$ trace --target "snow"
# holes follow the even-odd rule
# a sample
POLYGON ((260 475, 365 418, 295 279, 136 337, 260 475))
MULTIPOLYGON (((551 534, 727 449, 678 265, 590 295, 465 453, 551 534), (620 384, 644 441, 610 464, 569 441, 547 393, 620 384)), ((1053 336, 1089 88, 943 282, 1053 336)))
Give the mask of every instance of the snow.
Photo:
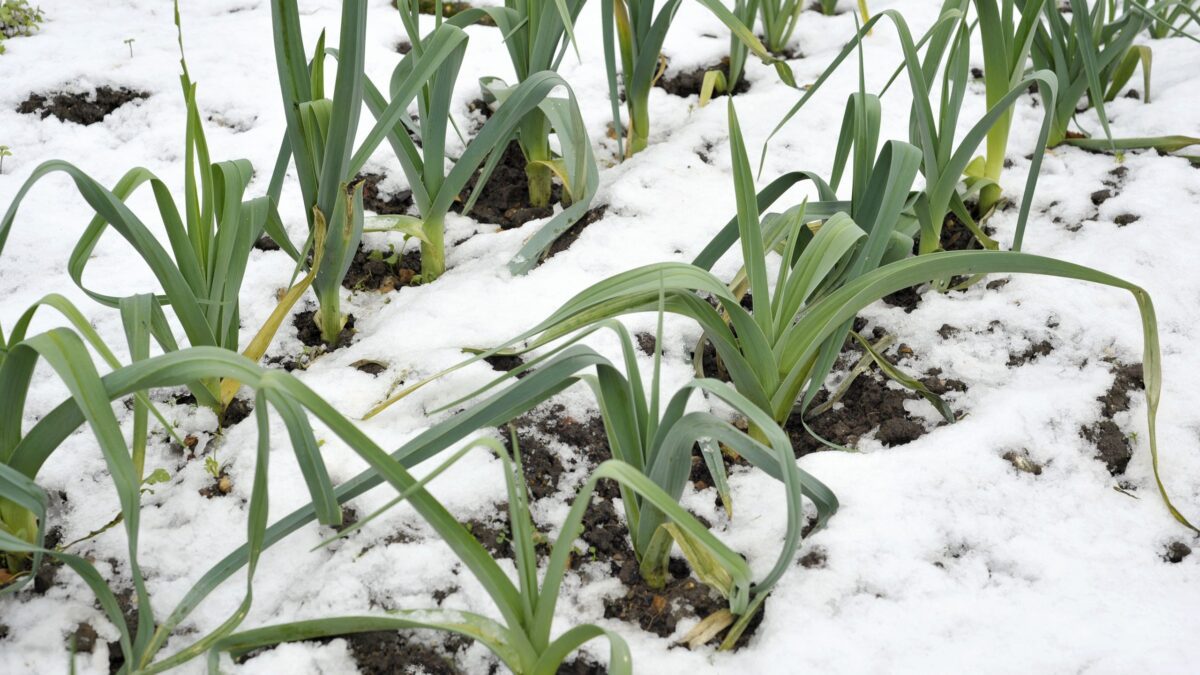
MULTIPOLYGON (((621 592, 616 580, 566 580, 555 629, 592 621, 620 631, 630 643, 637 672, 1128 672, 1194 672, 1200 664, 1196 609, 1200 601, 1200 554, 1170 565, 1160 559, 1168 542, 1196 542, 1166 511, 1153 486, 1142 396, 1117 420, 1137 448, 1120 491, 1078 429, 1095 421, 1112 376, 1104 360, 1141 361, 1141 331, 1134 302, 1125 291, 1047 278, 1015 277, 1000 289, 926 296, 914 313, 879 304, 862 313, 916 351, 915 370, 935 367, 970 386, 955 404, 969 416, 895 449, 865 438, 858 453, 823 452, 804 457, 800 465, 836 491, 842 511, 800 551, 823 551, 824 566, 791 569, 768 600, 766 617, 748 647, 732 654, 686 649, 603 615, 603 598, 621 592), (1008 355, 1047 339, 1055 351, 1018 368, 1007 367, 1008 355), (1021 449, 1046 468, 1037 476, 1017 471, 1001 455, 1021 449), (943 340, 936 330, 948 322, 960 332, 943 340)), ((386 295, 347 294, 360 333, 350 347, 319 358, 298 377, 350 416, 360 416, 401 381, 426 376, 461 360, 460 347, 496 344, 524 330, 588 284, 641 264, 693 258, 734 212, 724 98, 708 107, 654 90, 650 147, 628 162, 615 163, 600 39, 598 2, 591 2, 578 23, 582 61, 568 55, 560 70, 578 95, 602 168, 599 203, 608 213, 571 247, 525 277, 512 278, 504 265, 540 222, 507 233, 451 216, 447 242, 480 233, 448 251, 449 272, 435 284, 386 295), (376 378, 347 367, 359 359, 381 360, 391 368, 376 378)), ((53 157, 72 161, 109 186, 131 166, 145 166, 182 192, 183 114, 171 4, 160 0, 41 1, 48 21, 36 37, 9 40, 0 68, 0 142, 13 148, 0 177, 0 204, 6 207, 35 166, 53 157), (152 95, 87 128, 13 112, 29 93, 107 85, 144 89, 152 95)), ((1046 154, 1024 250, 1099 268, 1144 286, 1156 302, 1164 360, 1159 432, 1163 475, 1179 509, 1200 516, 1200 369, 1200 276, 1195 267, 1200 174, 1183 159, 1128 152, 1120 193, 1096 208, 1090 200, 1116 165, 1112 158, 1063 147, 1046 154), (1113 220, 1127 212, 1141 217, 1122 228, 1113 220)), ((297 619, 436 605, 434 591, 454 588, 442 606, 495 615, 486 595, 410 508, 400 506, 343 542, 312 552, 329 530, 310 525, 264 553, 255 582, 255 604, 243 628, 297 619), (395 532, 408 533, 412 543, 382 545, 395 532)), ((260 170, 250 194, 263 193, 283 128, 271 43, 269 4, 260 0, 183 2, 185 41, 214 159, 247 158, 260 170)), ((251 421, 229 429, 216 452, 235 480, 232 495, 210 501, 197 492, 212 479, 193 461, 144 498, 141 558, 159 617, 168 613, 207 568, 243 541, 256 431, 251 421)), ((41 182, 26 200, 0 266, 0 314, 6 327, 30 304, 51 290, 74 299, 123 359, 117 314, 91 304, 69 279, 65 262, 90 211, 63 177, 41 182)), ((76 656, 78 673, 106 672, 106 642, 117 636, 80 580, 64 569, 49 592, 0 599, 0 672, 53 672, 67 665, 66 637, 85 621, 101 634, 94 653, 76 656)), ((1200 134, 1200 44, 1170 38, 1154 42, 1153 103, 1118 98, 1108 109, 1116 135, 1200 134)), ((685 493, 685 504, 716 523, 717 533, 761 571, 772 563, 785 526, 778 484, 758 472, 733 474, 734 521, 715 512, 712 491, 685 493)), ((108 522, 118 506, 102 460, 88 434, 76 433, 37 477, 46 490, 68 495, 54 517, 70 541, 108 522)), ((763 180, 796 168, 828 172, 846 95, 858 86, 850 62, 772 142, 763 180)), ((480 363, 420 391, 361 426, 386 448, 395 448, 442 417, 425 414, 489 381, 496 374, 480 363)), ((479 449, 431 484, 432 491, 462 520, 489 514, 505 498, 500 463, 479 449)), ((719 23, 695 3, 684 3, 664 49, 674 68, 687 68, 720 58, 729 43, 719 23)), ((755 152, 797 96, 752 58, 750 91, 735 100, 749 147, 755 152)), ((355 664, 344 641, 282 646, 227 672, 351 672, 355 664)), ((816 77, 855 29, 851 13, 826 18, 808 11, 795 38, 805 57, 792 61, 799 82, 816 77)), ((292 269, 284 254, 255 252, 242 293, 244 341, 266 317, 292 269)), ((86 281, 112 294, 152 290, 155 281, 112 234, 94 250, 86 281)), ((513 76, 496 30, 474 27, 455 102, 464 122, 480 75, 513 76)), ((276 518, 305 503, 303 482, 280 424, 272 434, 271 513, 276 518)), ((388 75, 403 31, 387 0, 371 0, 367 65, 376 82, 388 75)), ((1019 196, 1042 115, 1027 96, 1017 108, 1003 188, 1019 196)), ((198 609, 162 653, 169 654, 222 622, 241 601, 245 576, 236 575, 198 609)), ((128 583, 124 532, 117 527, 81 548, 118 587, 128 583)), ((899 40, 883 22, 865 46, 868 88, 878 90, 898 62, 899 40)), ((686 381, 696 327, 669 317, 664 348, 670 386, 686 381)), ((27 426, 67 395, 48 369, 39 367, 28 407, 27 426)), ((324 26, 336 44, 338 1, 302 1, 303 25, 310 42, 324 26)), ((905 138, 909 95, 901 82, 884 99, 884 138, 905 138)), ((933 0, 874 1, 871 9, 899 8, 918 33, 931 23, 941 3, 933 0)), ((366 466, 335 438, 322 448, 334 481, 346 480, 366 466)), ((164 406, 181 430, 209 443, 215 425, 210 412, 164 406)), ((296 236, 305 226, 294 179, 284 189, 285 221, 296 236)), ((563 495, 538 506, 539 521, 557 524, 568 504, 563 495)), ((577 414, 590 409, 588 390, 576 386, 558 400, 577 414)), ((173 468, 178 461, 161 441, 152 444, 147 466, 173 468)), ((394 496, 381 488, 352 502, 363 515, 394 496)), ((301 346, 289 328, 276 339, 270 354, 297 354, 301 346)), ((381 150, 371 162, 403 186, 397 163, 381 150)), ((993 218, 1001 243, 1011 243, 1015 212, 993 218)), ((982 86, 971 85, 964 121, 983 110, 982 86)), ((155 229, 153 201, 147 192, 130 201, 155 229)), ((486 672, 488 657, 474 646, 460 666, 486 672)), ((619 353, 611 336, 598 332, 588 343, 610 356, 619 353)), ((653 315, 627 318, 630 330, 653 330, 653 315)), ((728 277, 740 262, 731 254, 714 271, 728 277)), ((596 641, 585 648, 594 659, 607 659, 607 647, 596 641)), ((47 312, 33 326, 41 330, 61 322, 47 312)), ((805 193, 799 188, 778 203, 794 204, 805 193)), ((372 234, 370 245, 401 241, 372 234)), ((179 671, 202 672, 201 659, 179 671)))

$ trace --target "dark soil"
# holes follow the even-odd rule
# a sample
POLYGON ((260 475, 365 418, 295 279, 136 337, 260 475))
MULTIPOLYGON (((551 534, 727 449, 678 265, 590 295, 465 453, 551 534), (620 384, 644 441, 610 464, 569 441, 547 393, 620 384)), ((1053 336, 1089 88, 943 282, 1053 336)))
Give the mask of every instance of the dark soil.
MULTIPOLYGON (((529 184, 525 169, 526 161, 518 143, 514 139, 506 148, 501 159, 493 171, 468 215, 479 222, 499 225, 503 229, 516 228, 532 220, 553 216, 552 206, 562 200, 562 187, 556 183, 552 187, 550 205, 538 208, 529 205, 528 189, 529 184)), ((477 171, 469 181, 452 207, 453 211, 461 213, 480 177, 477 171)), ((485 105, 482 109, 487 115, 489 110, 485 105)))
POLYGON ((357 178, 363 181, 363 201, 364 209, 380 215, 405 215, 410 213, 413 203, 411 190, 403 190, 395 194, 384 194, 379 190, 379 183, 386 177, 380 174, 360 174, 357 178))
MULTIPOLYGON (((953 251, 972 250, 981 248, 980 244, 971 231, 953 214, 948 214, 942 228, 940 239, 941 248, 945 251, 953 251)), ((922 294, 918 287, 910 287, 893 293, 883 298, 883 302, 891 306, 903 308, 906 313, 911 313, 920 303, 922 294)), ((950 280, 952 286, 966 280, 966 277, 955 277, 950 280)), ((984 225, 984 233, 991 235, 994 230, 984 225)), ((914 241, 913 254, 917 255, 919 243, 914 241)))
POLYGON ((1114 382, 1106 394, 1096 399, 1102 403, 1100 419, 1090 426, 1081 427, 1081 435, 1096 446, 1097 451, 1096 458, 1104 462, 1112 476, 1123 474, 1132 456, 1132 446, 1128 435, 1122 431, 1113 418, 1118 414, 1130 409, 1130 392, 1144 389, 1142 364, 1113 364, 1114 382))
MULTIPOLYGON (((319 644, 324 644, 338 638, 346 640, 361 675, 462 675, 466 672, 459 668, 452 658, 453 654, 468 645, 470 641, 453 634, 443 638, 440 647, 413 639, 413 631, 373 631, 331 637, 313 641, 319 644)), ((243 663, 269 650, 260 648, 235 660, 239 663, 243 663)))
MULTIPOLYGON (((914 392, 889 386, 887 378, 874 367, 857 377, 840 401, 840 405, 807 420, 812 431, 828 441, 847 447, 855 445, 861 438, 874 431, 876 437, 884 446, 891 447, 908 443, 928 433, 923 422, 909 414, 904 405, 905 401, 920 399, 919 395, 914 392)), ((828 448, 825 444, 810 434, 805 428, 799 415, 793 415, 785 426, 798 457, 828 448)), ((930 369, 921 380, 926 387, 940 396, 950 391, 966 391, 966 385, 961 381, 942 378, 940 369, 930 369)), ((863 353, 857 345, 848 343, 843 352, 846 365, 858 360, 863 353)), ((812 406, 816 407, 828 400, 829 392, 823 389, 814 399, 812 406)))
POLYGON ((637 343, 638 349, 648 356, 653 356, 657 343, 657 339, 654 334, 646 332, 641 332, 635 335, 635 339, 637 343))
POLYGON ((348 291, 366 290, 382 292, 388 292, 412 285, 421 268, 421 255, 418 248, 401 253, 366 250, 360 246, 353 259, 342 284, 348 291))
MULTIPOLYGON (((481 359, 486 363, 494 370, 502 372, 508 372, 519 367, 525 363, 524 359, 517 355, 513 354, 498 354, 481 359)), ((528 374, 527 370, 515 375, 519 379, 528 374)))
POLYGON ((1122 227, 1129 225, 1140 220, 1140 216, 1129 213, 1124 213, 1114 217, 1114 222, 1117 226, 1122 227))
MULTIPOLYGON (((647 586, 638 575, 631 580, 621 579, 627 585, 627 593, 622 597, 605 600, 605 617, 618 619, 635 624, 646 631, 662 637, 668 637, 675 632, 678 622, 690 618, 702 619, 728 607, 727 601, 716 592, 690 576, 690 570, 684 561, 672 560, 669 579, 663 588, 655 589, 647 586)), ((768 603, 764 603, 735 644, 735 649, 745 646, 762 621, 763 611, 768 603)), ((709 643, 718 645, 727 631, 723 631, 709 643)))
POLYGON ((560 235, 549 248, 538 265, 542 264, 551 257, 568 249, 576 242, 583 233, 584 229, 602 219, 607 209, 605 204, 588 210, 578 221, 560 235))
POLYGON ((1163 557, 1164 561, 1175 564, 1182 562, 1188 556, 1192 553, 1192 549, 1186 544, 1180 541, 1176 541, 1168 545, 1165 550, 1163 557))
POLYGON ((279 244, 268 235, 264 234, 257 239, 253 245, 254 249, 267 252, 281 250, 279 244))
POLYGON ((377 631, 342 636, 349 644, 350 650, 362 675, 392 675, 400 673, 430 675, 459 675, 465 672, 456 665, 449 655, 436 648, 411 639, 407 632, 377 631))
MULTIPOLYGON (((563 406, 556 404, 516 418, 515 424, 525 478, 533 500, 554 496, 558 491, 560 479, 566 470, 562 457, 550 445, 555 440, 573 450, 576 456, 566 459, 574 467, 581 463, 589 469, 611 457, 606 433, 601 419, 597 416, 581 421, 567 414, 563 406)), ((597 488, 597 494, 614 496, 618 491, 611 481, 602 481, 597 488)), ((510 431, 506 426, 498 429, 511 452, 510 431)))
POLYGON ((1017 367, 1036 360, 1040 357, 1050 354, 1055 348, 1053 344, 1048 340, 1043 340, 1032 344, 1022 352, 1018 354, 1010 354, 1007 364, 1010 367, 1017 367))
MULTIPOLYGON (((314 320, 316 310, 308 310, 295 315, 293 324, 297 331, 298 338, 305 346, 315 348, 325 348, 328 352, 342 348, 350 344, 355 333, 354 327, 355 319, 353 315, 348 316, 345 324, 335 344, 331 346, 325 345, 321 337, 320 331, 314 320)), ((292 370, 295 366, 288 369, 285 364, 285 370, 292 370)))
POLYGON ((556 675, 606 675, 609 671, 602 665, 589 659, 585 656, 578 656, 562 663, 556 670, 556 675))
MULTIPOLYGON (((728 81, 730 64, 728 58, 723 58, 720 62, 697 67, 688 71, 673 73, 668 68, 668 72, 654 84, 670 94, 681 97, 700 96, 705 73, 714 70, 720 70, 728 81)), ((743 74, 733 88, 733 95, 744 93, 750 89, 750 84, 743 74)), ((714 98, 725 94, 725 92, 714 92, 714 98)))
POLYGON ((19 105, 16 111, 22 114, 38 114, 43 119, 52 115, 62 121, 86 125, 98 123, 115 110, 126 103, 149 97, 149 92, 132 90, 124 87, 114 89, 103 85, 90 93, 71 93, 59 92, 40 94, 34 93, 19 105))
MULTIPOLYGON (((253 410, 253 405, 249 399, 235 398, 226 408, 220 416, 218 421, 221 429, 229 428, 245 420, 253 410)), ((189 392, 174 396, 174 403, 178 405, 196 405, 195 396, 189 392)), ((191 442, 187 449, 194 450, 197 440, 194 436, 185 437, 185 442, 191 442)))
MULTIPOLYGON (((503 558, 516 559, 513 547, 513 536, 509 514, 509 505, 505 503, 496 503, 492 515, 479 519, 472 519, 463 523, 464 526, 495 559, 503 558)), ((535 523, 534 548, 536 556, 540 559, 548 557, 551 551, 551 538, 547 530, 540 528, 535 523)))
MULTIPOLYGON (((51 556, 44 556, 41 564, 34 576, 33 587, 34 592, 39 595, 45 594, 54 584, 58 571, 62 567, 62 563, 56 560, 51 556)), ((52 550, 61 545, 63 532, 61 526, 55 525, 46 532, 44 547, 52 550)))
POLYGON ((243 421, 250 415, 253 410, 253 405, 248 399, 240 398, 234 398, 226 408, 221 416, 220 422, 221 428, 229 428, 243 421))

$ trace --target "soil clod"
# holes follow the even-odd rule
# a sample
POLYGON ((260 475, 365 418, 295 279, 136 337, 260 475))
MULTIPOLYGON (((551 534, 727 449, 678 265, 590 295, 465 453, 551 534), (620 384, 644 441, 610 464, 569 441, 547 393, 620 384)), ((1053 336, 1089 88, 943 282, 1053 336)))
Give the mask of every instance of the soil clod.
POLYGON ((103 85, 92 92, 80 93, 59 92, 42 94, 33 93, 19 105, 16 111, 22 114, 38 114, 43 119, 52 115, 62 121, 75 123, 87 126, 100 122, 115 110, 129 102, 147 98, 149 93, 122 87, 116 89, 103 85))

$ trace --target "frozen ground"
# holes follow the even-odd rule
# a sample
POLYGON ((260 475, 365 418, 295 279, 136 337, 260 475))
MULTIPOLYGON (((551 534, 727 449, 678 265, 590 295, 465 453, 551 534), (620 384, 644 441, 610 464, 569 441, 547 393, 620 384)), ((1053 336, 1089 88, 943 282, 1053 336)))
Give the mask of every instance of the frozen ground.
MULTIPOLYGON (((592 620, 620 630, 632 644, 637 672, 1195 672, 1200 666, 1200 554, 1171 565, 1162 559, 1168 543, 1196 543, 1167 513, 1153 487, 1141 395, 1116 420, 1137 451, 1124 476, 1113 478, 1078 431, 1096 421, 1112 376, 1106 359, 1135 364, 1142 356, 1134 301, 1124 292, 1043 278, 1015 278, 1001 288, 926 298, 912 314, 879 304, 863 314, 915 350, 914 369, 937 367, 970 387, 955 403, 967 417, 893 449, 866 438, 856 454, 825 452, 804 457, 801 465, 836 491, 843 509, 801 552, 823 551, 823 567, 795 567, 781 582, 750 645, 736 653, 690 652, 631 625, 604 618, 603 598, 621 591, 615 578, 570 583, 560 603, 559 626, 592 620), (1020 367, 1008 367, 1008 357, 1046 339, 1054 350, 1020 367), (1023 450, 1044 468, 1039 476, 1017 471, 1002 455, 1023 450), (960 329, 945 339, 937 331, 944 323, 960 329)), ((496 343, 529 326, 578 290, 613 273, 658 260, 690 260, 734 211, 724 108, 654 92, 651 146, 631 161, 613 167, 597 2, 591 2, 579 24, 583 63, 568 57, 561 70, 579 96, 603 169, 599 202, 610 208, 571 248, 524 278, 511 278, 503 265, 538 224, 503 233, 454 217, 448 242, 482 231, 449 253, 450 272, 432 286, 349 296, 360 333, 352 346, 319 359, 299 376, 348 415, 360 415, 401 379, 431 373, 460 359, 459 346, 496 343), (390 369, 376 378, 348 366, 361 358, 384 361, 390 369)), ((181 187, 183 116, 170 3, 164 0, 40 1, 49 18, 39 36, 11 40, 0 64, 0 142, 13 148, 0 177, 0 206, 6 207, 34 166, 52 157, 73 161, 107 185, 138 164, 181 187), (152 95, 87 128, 13 112, 31 92, 90 89, 102 85, 134 87, 152 95)), ((1096 207, 1091 198, 1116 166, 1112 158, 1062 148, 1047 155, 1024 248, 1095 267, 1145 286, 1157 304, 1164 357, 1164 387, 1159 430, 1164 477, 1181 511, 1200 517, 1200 295, 1199 249, 1200 173, 1181 159, 1131 153, 1116 195, 1096 207), (1113 221, 1127 212, 1141 218, 1124 227, 1113 221)), ((253 611, 244 626, 385 608, 434 606, 433 591, 456 586, 443 605, 492 613, 485 594, 455 570, 456 560, 407 509, 400 507, 338 546, 310 553, 324 533, 311 526, 271 549, 260 564, 253 611), (416 535, 414 543, 383 545, 397 530, 416 535)), ((184 1, 185 40, 215 158, 247 157, 261 172, 251 191, 263 191, 283 127, 271 45, 269 6, 264 0, 184 1)), ((181 466, 160 441, 147 464, 171 469, 172 481, 145 498, 141 556, 159 614, 168 611, 208 567, 243 540, 255 430, 246 423, 233 428, 216 451, 235 479, 232 496, 209 500, 197 493, 209 480, 200 461, 181 466)), ((76 299, 113 346, 123 342, 116 314, 87 303, 68 278, 66 258, 90 213, 63 178, 42 182, 26 203, 0 266, 0 316, 7 327, 29 304, 51 289, 76 299)), ((106 641, 116 637, 83 583, 64 570, 49 593, 0 599, 0 672, 64 672, 67 638, 81 622, 93 624, 101 637, 93 653, 77 656, 79 672, 107 672, 106 641)), ((1109 109, 1117 135, 1200 134, 1200 44, 1167 39, 1154 43, 1154 103, 1119 98, 1109 109)), ((38 476, 45 489, 67 495, 55 520, 70 541, 109 521, 118 505, 91 437, 76 433, 38 476)), ((712 490, 684 498, 759 569, 770 563, 784 527, 777 485, 759 473, 732 476, 736 512, 732 524, 714 511, 712 490)), ((801 168, 828 172, 845 95, 854 88, 853 70, 845 70, 775 139, 764 176, 801 168)), ((395 447, 432 423, 423 411, 462 394, 495 374, 481 364, 422 391, 362 426, 386 447, 395 447)), ((431 488, 463 520, 488 514, 504 496, 499 464, 482 453, 470 456, 431 488)), ((674 69, 712 62, 727 48, 720 25, 692 3, 685 3, 665 49, 674 69)), ((289 645, 228 670, 249 673, 353 672, 354 660, 341 640, 324 645, 289 645)), ((774 81, 773 71, 753 62, 751 90, 736 101, 750 147, 756 149, 797 94, 774 81)), ((795 39, 805 57, 791 62, 802 82, 817 75, 854 28, 850 13, 828 18, 807 12, 795 39)), ((243 292, 245 339, 269 312, 291 269, 283 253, 256 253, 243 292)), ((152 289, 152 277, 112 235, 96 248, 87 281, 118 294, 152 289)), ((456 101, 464 117, 480 74, 511 76, 496 30, 474 27, 456 101)), ((387 0, 370 0, 368 68, 378 82, 391 70, 402 29, 387 0)), ((1018 109, 1004 185, 1010 195, 1020 191, 1041 112, 1026 99, 1018 109)), ((281 436, 269 480, 274 518, 304 503, 303 482, 281 436)), ((878 90, 896 63, 899 42, 889 27, 879 27, 866 46, 868 87, 878 90)), ((187 627, 206 633, 228 616, 243 593, 236 577, 196 612, 187 627)), ((126 574, 124 534, 116 528, 82 549, 115 579, 126 574)), ((684 382, 694 327, 668 320, 668 379, 684 382)), ((337 1, 301 1, 310 40, 324 26, 336 33, 337 1)), ((872 9, 899 8, 918 31, 930 25, 939 1, 876 2, 872 9)), ((885 134, 903 139, 908 102, 901 88, 885 97, 885 134)), ((363 464, 333 440, 323 448, 335 481, 351 477, 363 464)), ((44 412, 66 395, 47 370, 40 370, 30 410, 44 412)), ((167 407, 183 429, 209 437, 211 414, 167 407)), ((284 199, 288 225, 298 234, 304 222, 294 181, 284 199)), ((538 518, 552 524, 566 512, 565 494, 539 504, 538 518)), ((478 645, 461 655, 461 668, 486 673, 488 656, 478 645)), ((587 395, 576 388, 561 398, 575 414, 586 415, 587 395)), ((270 353, 294 354, 301 348, 289 327, 270 353)), ((353 504, 363 514, 392 496, 379 489, 353 504)), ((972 85, 965 120, 982 111, 982 85, 972 85)), ((1012 236, 1013 213, 992 219, 1003 242, 1012 236)), ((381 152, 373 166, 403 180, 394 162, 381 152)), ((148 218, 154 204, 142 194, 132 204, 148 218)), ((653 316, 629 319, 636 330, 651 329, 653 316)), ((738 262, 728 257, 716 271, 731 274, 738 262)), ((594 346, 612 353, 615 343, 597 337, 594 346)), ((594 643, 588 653, 603 661, 607 649, 594 643)))

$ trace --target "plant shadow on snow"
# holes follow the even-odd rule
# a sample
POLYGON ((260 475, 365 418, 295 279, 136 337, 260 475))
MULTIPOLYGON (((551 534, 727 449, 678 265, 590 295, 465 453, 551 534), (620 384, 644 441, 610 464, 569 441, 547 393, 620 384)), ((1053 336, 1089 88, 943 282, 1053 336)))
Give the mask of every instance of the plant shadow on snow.
POLYGON ((87 125, 91 125, 100 122, 115 110, 127 103, 148 98, 150 93, 122 87, 116 89, 106 86, 102 86, 91 92, 74 93, 62 92, 33 93, 17 107, 16 112, 23 114, 38 114, 43 119, 52 115, 61 121, 87 125))

